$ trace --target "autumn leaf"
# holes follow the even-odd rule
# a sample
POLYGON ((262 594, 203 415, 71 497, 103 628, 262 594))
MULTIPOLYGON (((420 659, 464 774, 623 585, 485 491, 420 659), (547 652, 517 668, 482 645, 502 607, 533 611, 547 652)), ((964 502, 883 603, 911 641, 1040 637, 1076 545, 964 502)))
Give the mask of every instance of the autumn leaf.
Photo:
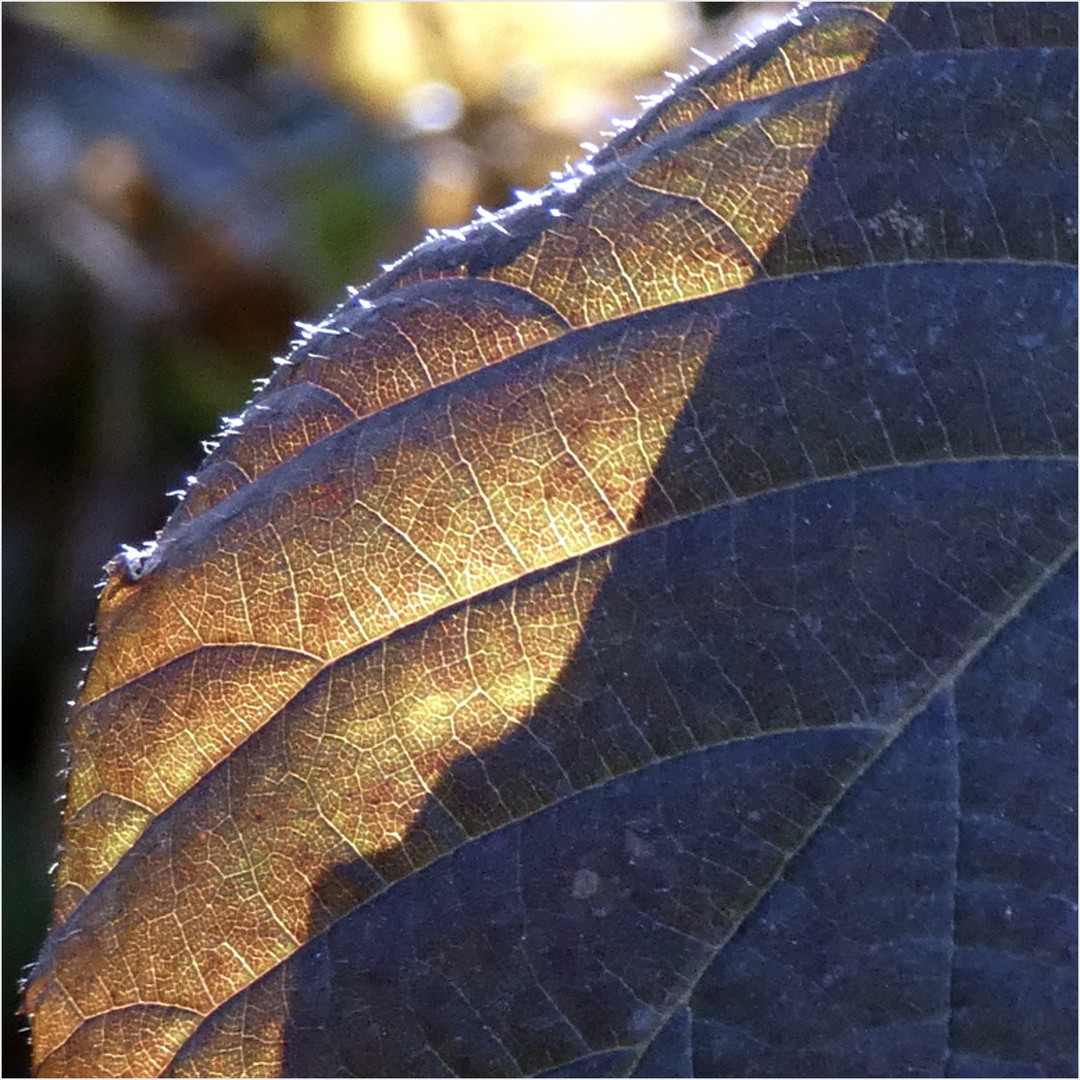
POLYGON ((71 760, 53 929, 26 993, 40 1075, 1070 1075, 1075 1065, 1076 17, 1075 5, 820 5, 677 87, 601 152, 514 208, 426 242, 313 328, 219 441, 153 548, 115 561, 99 604, 97 647, 69 725, 71 760))

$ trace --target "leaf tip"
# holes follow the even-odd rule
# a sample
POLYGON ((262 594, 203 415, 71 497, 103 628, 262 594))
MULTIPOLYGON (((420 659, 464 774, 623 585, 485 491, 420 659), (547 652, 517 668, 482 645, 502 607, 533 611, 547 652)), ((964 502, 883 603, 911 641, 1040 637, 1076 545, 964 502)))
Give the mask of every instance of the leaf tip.
POLYGON ((105 568, 110 577, 117 576, 128 583, 136 583, 152 571, 160 563, 161 549, 157 539, 152 539, 137 547, 126 544, 121 545, 120 551, 105 568))

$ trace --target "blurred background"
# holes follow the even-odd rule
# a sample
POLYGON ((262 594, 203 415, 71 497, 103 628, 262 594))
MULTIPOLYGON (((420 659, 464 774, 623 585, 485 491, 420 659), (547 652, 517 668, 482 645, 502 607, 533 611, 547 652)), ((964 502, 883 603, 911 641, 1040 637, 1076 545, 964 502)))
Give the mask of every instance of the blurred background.
POLYGON ((123 543, 139 544, 160 528, 201 455, 200 440, 217 432, 220 415, 239 412, 255 377, 269 373, 271 356, 285 353, 296 318, 315 321, 343 297, 345 283, 362 284, 435 227, 462 225, 481 206, 497 209, 582 154, 580 140, 604 143, 611 119, 636 117, 643 97, 667 88, 665 72, 702 64, 690 47, 718 56, 782 18, 789 4, 593 3, 10 3, 3 4, 3 686, 5 713, 3 760, 3 1076, 28 1075, 25 1023, 15 1016, 19 979, 36 954, 48 925, 49 875, 57 840, 63 718, 80 676, 101 567, 123 543))

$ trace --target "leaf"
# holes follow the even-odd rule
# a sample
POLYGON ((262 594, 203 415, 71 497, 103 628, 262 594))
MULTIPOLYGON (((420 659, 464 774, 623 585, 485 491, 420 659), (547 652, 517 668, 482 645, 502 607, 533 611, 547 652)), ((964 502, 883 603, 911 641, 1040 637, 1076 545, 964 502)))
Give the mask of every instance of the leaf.
POLYGON ((114 563, 99 604, 98 645, 70 723, 71 758, 54 926, 27 991, 38 1073, 114 1075, 1064 1075, 1075 1071, 1075 475, 1076 31, 1074 5, 820 5, 675 89, 599 154, 512 210, 424 244, 316 326, 226 433, 152 551, 114 563))

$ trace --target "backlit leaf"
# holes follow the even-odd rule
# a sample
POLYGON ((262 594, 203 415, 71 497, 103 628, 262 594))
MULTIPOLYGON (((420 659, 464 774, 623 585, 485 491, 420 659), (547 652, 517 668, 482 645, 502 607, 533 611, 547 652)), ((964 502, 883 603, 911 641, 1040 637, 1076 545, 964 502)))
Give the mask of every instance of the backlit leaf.
POLYGON ((115 562, 99 604, 98 645, 70 724, 71 758, 54 926, 26 994, 41 1075, 1064 1075, 1075 1071, 1074 869, 1076 33, 1074 5, 821 5, 679 87, 589 162, 517 208, 421 246, 314 328, 221 440, 152 552, 115 562))

